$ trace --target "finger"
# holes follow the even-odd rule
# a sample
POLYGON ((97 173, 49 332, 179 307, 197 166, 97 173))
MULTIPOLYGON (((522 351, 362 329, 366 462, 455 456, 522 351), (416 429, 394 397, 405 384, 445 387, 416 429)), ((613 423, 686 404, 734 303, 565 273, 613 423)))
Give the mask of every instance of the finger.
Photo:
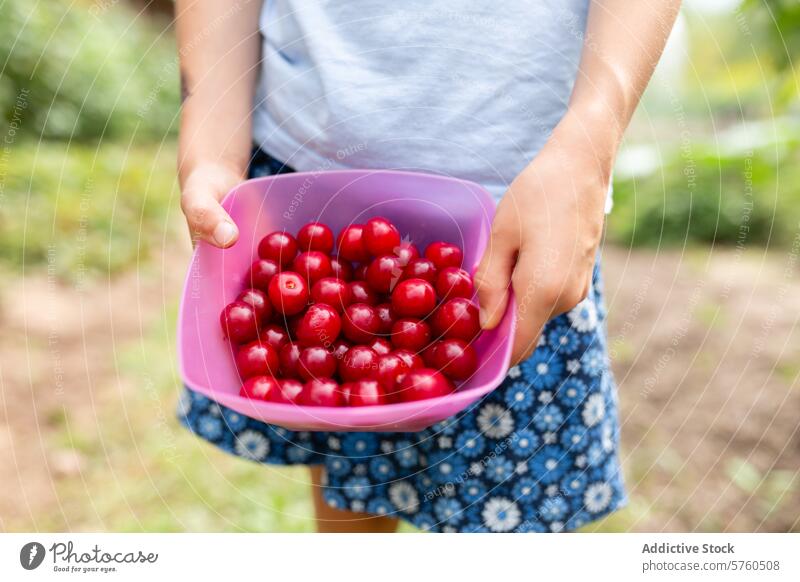
POLYGON ((482 258, 474 277, 480 308, 480 324, 483 329, 491 329, 497 326, 506 310, 512 274, 516 260, 517 245, 513 237, 503 236, 502 232, 493 230, 489 244, 482 258))
POLYGON ((239 232, 237 226, 210 191, 190 187, 186 189, 182 197, 182 208, 187 220, 193 240, 199 238, 219 248, 225 248, 234 244, 238 238, 239 232))
POLYGON ((536 265, 523 253, 518 260, 512 283, 517 302, 516 327, 512 353, 512 362, 516 363, 530 356, 535 349, 540 335, 551 314, 552 307, 538 288, 539 282, 536 281, 536 265))

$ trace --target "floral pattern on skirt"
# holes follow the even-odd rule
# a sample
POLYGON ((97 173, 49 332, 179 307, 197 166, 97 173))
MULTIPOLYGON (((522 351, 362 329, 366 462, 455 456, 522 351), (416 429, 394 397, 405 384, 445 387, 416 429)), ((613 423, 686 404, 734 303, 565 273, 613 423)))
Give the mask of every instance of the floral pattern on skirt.
MULTIPOLYGON (((572 310, 549 321, 531 358, 512 368, 502 384, 483 399, 456 416, 417 433, 348 433, 292 431, 246 417, 186 388, 179 403, 178 417, 194 433, 232 454, 261 463, 325 465, 324 498, 331 507, 399 517, 424 530, 462 532, 537 532, 573 530, 613 511, 626 503, 618 456, 619 431, 616 390, 607 355, 601 282, 597 265, 588 297, 572 310)), ((292 170, 259 152, 251 170, 253 176, 292 170)))

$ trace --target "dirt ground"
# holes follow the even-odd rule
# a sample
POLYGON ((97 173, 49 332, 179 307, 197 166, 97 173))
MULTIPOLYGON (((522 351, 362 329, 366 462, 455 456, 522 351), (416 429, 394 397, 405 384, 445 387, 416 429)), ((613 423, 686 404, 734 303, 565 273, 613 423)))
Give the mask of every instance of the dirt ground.
MULTIPOLYGON (((601 526, 605 529, 647 531, 800 531, 800 326, 800 269, 796 254, 756 250, 632 251, 608 246, 604 253, 610 348, 619 385, 622 416, 623 458, 631 500, 630 507, 601 526)), ((151 265, 111 281, 101 281, 81 289, 59 284, 42 272, 23 279, 4 277, 0 298, 0 478, 5 490, 0 499, 0 530, 46 528, 47 516, 57 511, 68 516, 72 510, 59 491, 64 481, 81 482, 88 455, 62 442, 66 409, 72 422, 91 428, 107 421, 105 412, 131 385, 142 381, 119 370, 118 347, 133 344, 161 322, 178 298, 189 249, 183 248, 164 253, 166 264, 151 265)), ((103 443, 101 454, 109 458, 122 443, 103 443)), ((165 408, 171 408, 172 393, 163 396, 165 408)))

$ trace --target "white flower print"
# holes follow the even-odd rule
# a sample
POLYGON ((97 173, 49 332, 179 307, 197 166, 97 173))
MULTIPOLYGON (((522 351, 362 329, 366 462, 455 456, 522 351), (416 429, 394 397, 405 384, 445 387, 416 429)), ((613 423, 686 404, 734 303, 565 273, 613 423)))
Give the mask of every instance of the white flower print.
POLYGON ((341 446, 341 442, 340 439, 334 436, 329 436, 328 439, 328 447, 332 450, 340 450, 341 446))
POLYGON ((362 476, 367 474, 368 470, 367 465, 365 464, 357 464, 353 466, 352 471, 355 475, 362 476))
POLYGON ((556 433, 551 432, 547 432, 543 434, 543 440, 544 444, 553 444, 557 442, 557 437, 556 433))
POLYGON ((526 461, 522 461, 517 463, 515 468, 515 472, 520 475, 527 473, 528 470, 528 466, 526 461))
POLYGON ((259 432, 252 430, 245 430, 238 435, 235 444, 235 450, 237 454, 245 458, 257 461, 265 459, 269 451, 270 444, 266 437, 259 432))
POLYGON ((552 392, 550 391, 543 391, 539 394, 538 398, 539 402, 544 403, 542 404, 547 404, 551 402, 553 398, 552 392))
POLYGON ((606 509, 611 501, 612 493, 611 487, 608 483, 598 482, 589 485, 584 494, 584 504, 589 512, 596 513, 600 512, 606 509))
POLYGON ((482 407, 476 419, 477 425, 480 431, 488 437, 497 439, 504 438, 513 432, 515 424, 513 418, 507 409, 500 405, 492 403, 489 403, 482 407))
POLYGON ((555 496, 559 493, 559 489, 558 485, 554 484, 550 485, 545 488, 545 494, 550 497, 554 497, 555 496))
POLYGON ((580 361, 576 359, 571 359, 566 361, 566 370, 571 374, 577 374, 580 369, 580 361))
POLYGON ((563 522, 559 521, 555 521, 550 524, 550 528, 552 532, 557 533, 558 533, 562 531, 564 526, 563 522))
POLYGON ((584 405, 582 413, 582 417, 584 424, 588 427, 592 427, 602 421, 605 415, 605 404, 603 394, 595 393, 588 397, 584 405))
POLYGON ((207 410, 208 414, 215 416, 220 416, 221 414, 221 409, 218 403, 213 403, 211 404, 210 404, 207 410))
POLYGON ((521 514, 518 505, 513 501, 504 497, 493 497, 486 502, 482 511, 482 517, 487 527, 495 532, 508 532, 514 529, 521 522, 521 514))
POLYGON ((483 466, 480 462, 475 462, 470 465, 469 470, 470 474, 473 475, 477 476, 483 473, 483 466))
POLYGON ((350 503, 350 509, 355 512, 363 513, 364 512, 366 508, 364 502, 360 500, 355 500, 350 503))
POLYGON ((614 446, 613 439, 613 429, 610 423, 607 422, 602 425, 601 440, 601 445, 604 451, 608 453, 612 451, 614 446))
POLYGON ((382 442, 381 440, 380 448, 383 453, 388 454, 392 453, 395 449, 394 444, 393 442, 387 440, 383 440, 382 442))
POLYGON ((586 333, 595 329, 598 323, 598 316, 595 304, 591 299, 586 298, 571 310, 567 314, 571 326, 579 332, 586 333))
POLYGON ((438 439, 438 444, 440 448, 444 449, 451 448, 452 446, 452 438, 447 436, 443 436, 438 439))
POLYGON ((413 513, 418 510, 419 500, 417 492, 412 485, 405 481, 399 481, 394 483, 389 487, 388 492, 389 498, 391 502, 398 510, 413 513))
POLYGON ((510 368, 507 374, 509 378, 514 379, 515 379, 521 376, 521 371, 519 367, 520 366, 515 365, 510 368))
POLYGON ((583 468, 587 465, 587 460, 586 455, 579 455, 575 457, 575 466, 579 468, 583 468))

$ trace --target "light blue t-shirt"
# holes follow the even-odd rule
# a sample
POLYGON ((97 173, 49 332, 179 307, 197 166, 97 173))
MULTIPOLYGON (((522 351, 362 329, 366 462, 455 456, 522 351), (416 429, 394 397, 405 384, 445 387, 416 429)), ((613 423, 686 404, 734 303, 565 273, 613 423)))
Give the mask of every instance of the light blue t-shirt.
POLYGON ((254 117, 254 140, 268 153, 300 171, 352 168, 385 168, 432 172, 473 180, 499 197, 522 168, 532 160, 564 113, 574 83, 583 42, 589 0, 509 0, 501 3, 482 0, 423 1, 419 0, 266 0, 260 22, 264 38, 262 67, 254 117))

